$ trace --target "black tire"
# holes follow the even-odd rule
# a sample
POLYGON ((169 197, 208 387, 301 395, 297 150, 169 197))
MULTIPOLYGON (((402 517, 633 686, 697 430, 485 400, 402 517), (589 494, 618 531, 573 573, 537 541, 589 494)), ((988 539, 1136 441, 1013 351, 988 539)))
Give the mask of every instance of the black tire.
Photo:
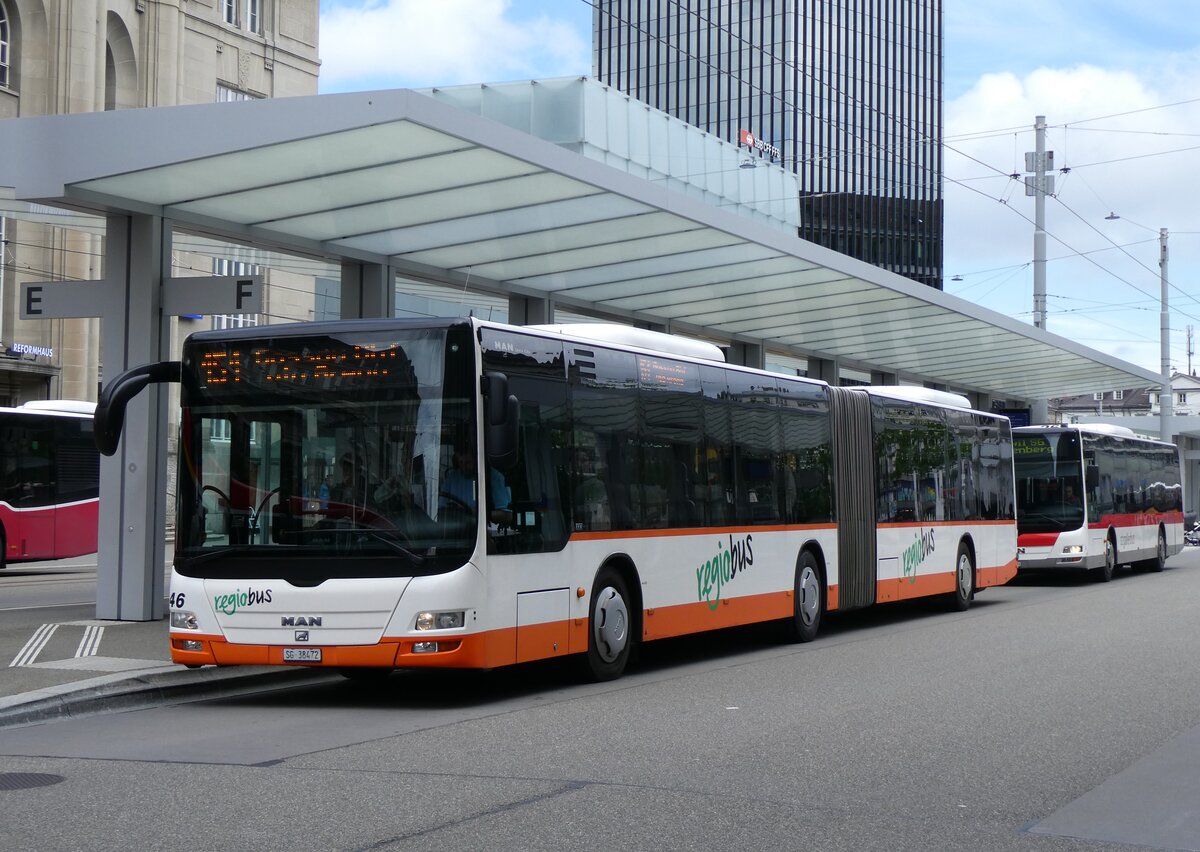
POLYGON ((1157 573, 1164 571, 1167 554, 1165 535, 1165 531, 1160 527, 1157 537, 1156 550, 1155 556, 1141 563, 1141 567, 1148 571, 1157 573))
POLYGON ((5 531, 2 524, 0 524, 0 570, 3 570, 6 566, 6 562, 7 544, 5 531))
POLYGON ((1105 539, 1105 555, 1104 564, 1098 568, 1092 569, 1091 576, 1094 581, 1107 583, 1112 580, 1116 567, 1117 553, 1115 543, 1111 535, 1105 539))
POLYGON ((806 550, 801 553, 797 561, 794 583, 794 613, 787 623, 788 639, 797 642, 809 642, 817 637, 825 609, 825 587, 817 560, 812 553, 806 550))
POLYGON ((633 634, 634 622, 630 615, 630 599, 626 583, 616 571, 609 567, 604 567, 596 575, 589 604, 588 645, 584 674, 586 678, 597 682, 612 680, 621 676, 628 662, 635 640, 633 634))
POLYGON ((970 606, 974 596, 975 588, 975 567, 970 548, 965 541, 960 542, 955 560, 955 590, 947 598, 947 603, 951 611, 966 611, 970 606))

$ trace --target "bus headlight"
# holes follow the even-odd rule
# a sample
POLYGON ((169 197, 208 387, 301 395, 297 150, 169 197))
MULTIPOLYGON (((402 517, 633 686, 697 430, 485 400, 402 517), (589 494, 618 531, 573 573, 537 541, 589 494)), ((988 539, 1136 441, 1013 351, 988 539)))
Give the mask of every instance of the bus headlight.
POLYGON ((1083 545, 1070 545, 1068 546, 1064 546, 1063 553, 1066 554, 1078 555, 1083 553, 1083 545))
POLYGON ((465 611, 430 612, 426 611, 417 614, 415 625, 416 630, 422 631, 452 629, 463 627, 465 622, 465 611))
POLYGON ((174 611, 170 613, 170 624, 171 628, 190 630, 198 630, 198 625, 195 612, 183 611, 174 611))

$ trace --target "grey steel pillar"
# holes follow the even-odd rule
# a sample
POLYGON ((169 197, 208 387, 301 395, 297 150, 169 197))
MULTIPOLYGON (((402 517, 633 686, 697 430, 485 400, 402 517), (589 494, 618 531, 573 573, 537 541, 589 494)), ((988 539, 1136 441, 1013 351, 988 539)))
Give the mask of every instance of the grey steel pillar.
POLYGON ((731 344, 727 352, 727 357, 730 363, 746 366, 760 370, 765 368, 765 350, 761 345, 747 342, 736 341, 731 344))
MULTIPOLYGON (((118 452, 110 457, 101 457, 98 562, 96 610, 97 618, 130 621, 160 620, 164 615, 164 556, 166 521, 167 407, 170 389, 152 383, 129 404, 118 452)), ((143 215, 121 216, 108 216, 104 253, 104 285, 106 292, 103 316, 102 355, 104 375, 110 379, 128 368, 170 359, 169 322, 162 312, 162 286, 170 271, 171 241, 170 224, 159 217, 143 215)))
POLYGON ((515 325, 526 325, 549 324, 554 323, 554 305, 552 300, 548 298, 539 298, 514 294, 509 296, 508 302, 509 322, 515 325))
POLYGON ((342 319, 393 317, 395 313, 395 278, 393 266, 382 264, 343 262, 341 270, 341 315, 342 319))
POLYGON ((871 371, 871 384, 875 386, 893 386, 898 384, 898 378, 896 374, 884 371, 871 371))
POLYGON ((808 357, 808 377, 821 380, 832 386, 839 386, 840 365, 837 359, 823 359, 815 357, 808 357))

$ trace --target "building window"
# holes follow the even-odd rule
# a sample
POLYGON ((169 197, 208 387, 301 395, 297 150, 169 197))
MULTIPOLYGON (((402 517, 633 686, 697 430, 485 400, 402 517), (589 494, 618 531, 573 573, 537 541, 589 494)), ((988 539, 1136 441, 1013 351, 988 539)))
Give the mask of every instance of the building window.
POLYGON ((244 17, 239 18, 239 0, 220 0, 223 21, 227 24, 235 27, 242 26, 248 31, 256 34, 261 33, 261 16, 262 0, 242 0, 241 9, 244 13, 244 17))
POLYGON ((1177 401, 1179 405, 1187 405, 1187 393, 1182 392, 1177 394, 1177 401))
POLYGON ((0 86, 8 87, 9 83, 9 54, 10 32, 8 13, 3 1, 0 0, 0 86))
POLYGON ((252 95, 246 92, 218 83, 216 94, 216 102, 248 101, 256 98, 252 95))
POLYGON ((1123 400, 1123 390, 1115 390, 1113 393, 1113 400, 1123 400))
MULTIPOLYGON (((256 265, 226 258, 213 258, 212 263, 213 275, 223 277, 233 276, 238 277, 250 276, 258 274, 260 268, 256 265)), ((212 326, 214 330, 257 326, 259 323, 257 314, 221 314, 212 316, 212 326)))
POLYGON ((1093 395, 1094 401, 1103 401, 1104 397, 1104 392, 1098 392, 1093 395))

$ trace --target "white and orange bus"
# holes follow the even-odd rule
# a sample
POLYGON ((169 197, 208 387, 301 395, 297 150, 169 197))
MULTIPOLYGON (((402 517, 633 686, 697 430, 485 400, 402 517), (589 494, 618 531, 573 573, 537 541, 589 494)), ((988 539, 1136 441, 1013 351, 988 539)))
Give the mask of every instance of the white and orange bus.
POLYGON ((1100 425, 1024 426, 1013 431, 1018 496, 1019 568, 1023 571, 1085 571, 1101 582, 1110 581, 1117 565, 1129 563, 1135 567, 1161 572, 1167 558, 1183 549, 1183 515, 1181 473, 1178 451, 1174 445, 1139 437, 1127 427, 1100 425))
POLYGON ((813 639, 826 613, 921 596, 942 595, 953 608, 966 609, 977 589, 1007 582, 1016 573, 1012 442, 1008 419, 971 410, 962 396, 909 388, 844 388, 726 364, 717 346, 618 326, 513 327, 469 318, 431 321, 360 320, 197 333, 185 341, 182 362, 131 370, 104 390, 97 413, 98 442, 105 453, 115 450, 125 401, 148 381, 180 381, 182 405, 176 547, 170 593, 172 659, 185 665, 292 664, 337 667, 349 676, 368 676, 402 667, 490 668, 574 654, 594 679, 619 677, 636 642, 766 621, 783 620, 798 640, 813 639))
POLYGON ((92 553, 97 550, 99 459, 92 430, 94 403, 70 400, 33 401, 14 408, 0 408, 0 569, 10 563, 58 559, 92 553))

